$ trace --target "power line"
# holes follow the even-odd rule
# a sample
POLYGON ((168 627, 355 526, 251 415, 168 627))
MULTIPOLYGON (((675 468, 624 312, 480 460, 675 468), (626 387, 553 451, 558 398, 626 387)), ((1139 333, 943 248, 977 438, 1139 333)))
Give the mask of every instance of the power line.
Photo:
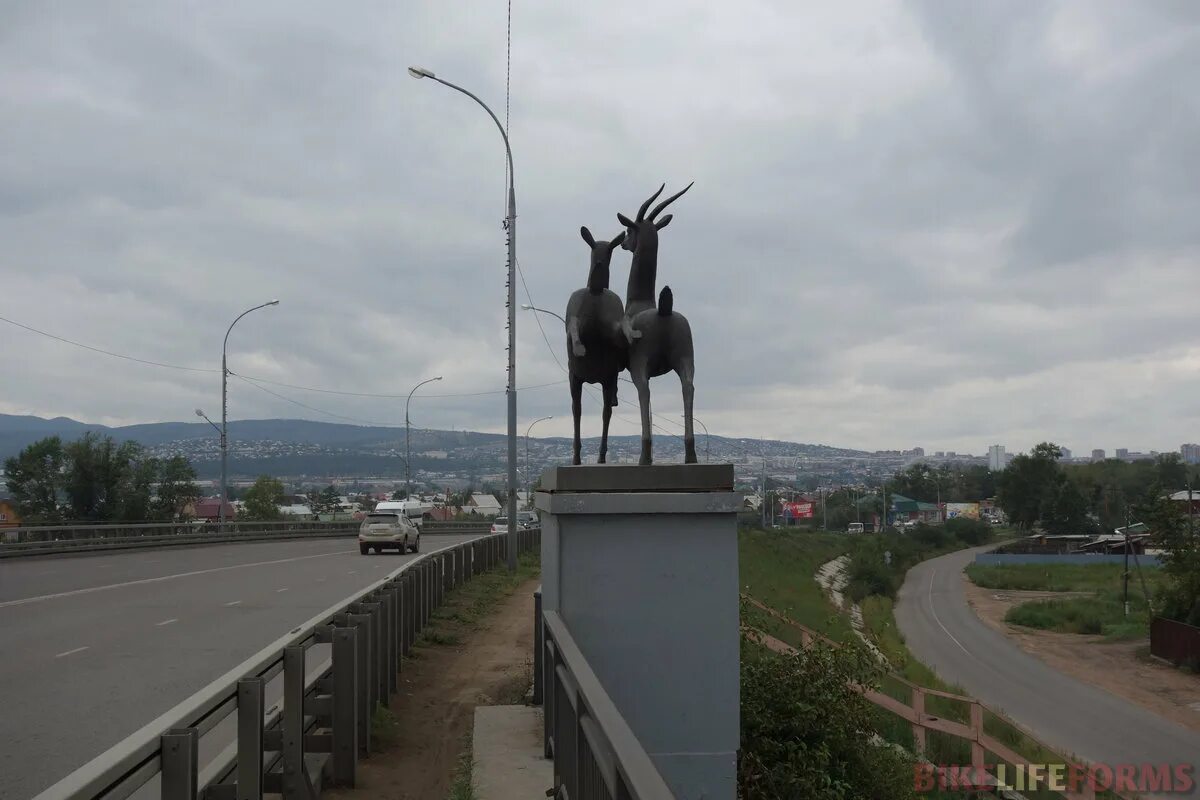
MULTIPOLYGON (((48 338, 93 352, 124 360, 146 365, 183 371, 206 373, 221 373, 219 368, 198 368, 172 364, 131 356, 82 343, 0 316, 0 321, 48 338)), ((238 377, 287 388, 326 394, 359 397, 387 399, 404 399, 407 394, 394 394, 346 391, 296 385, 248 375, 239 375, 238 377)), ((421 395, 426 398, 442 399, 460 397, 472 397, 506 393, 506 389, 472 392, 429 394, 421 395)), ((568 383, 564 380, 519 388, 523 390, 533 390, 568 383)))
POLYGON ((210 368, 198 368, 171 364, 125 355, 89 345, 59 336, 47 332, 1 316, 0 321, 4 322, 27 331, 41 335, 60 342, 68 344, 93 352, 137 363, 182 371, 209 373, 219 373, 220 369, 210 368))

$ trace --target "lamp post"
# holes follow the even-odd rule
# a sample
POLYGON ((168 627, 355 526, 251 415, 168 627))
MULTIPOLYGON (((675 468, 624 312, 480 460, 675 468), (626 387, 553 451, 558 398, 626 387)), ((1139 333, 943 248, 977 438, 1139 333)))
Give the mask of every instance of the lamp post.
POLYGON ((217 433, 219 438, 221 433, 221 428, 214 423, 199 407, 195 411, 195 415, 205 420, 217 433))
MULTIPOLYGON (((709 439, 710 438, 708 430, 705 424, 699 419, 693 416, 693 421, 701 426, 706 436, 705 443, 705 461, 706 463, 710 461, 709 439)), ((686 418, 686 415, 680 415, 682 416, 686 418)))
POLYGON ((527 488, 527 492, 531 494, 532 488, 532 482, 530 474, 529 445, 530 432, 535 425, 543 421, 553 419, 553 415, 537 419, 530 423, 527 429, 525 437, 525 468, 527 488))
POLYGON ((463 88, 438 77, 432 72, 420 67, 410 66, 407 71, 415 79, 428 78, 468 96, 486 111, 496 125, 503 139, 506 152, 508 171, 508 205, 505 225, 508 241, 507 288, 508 356, 507 419, 508 437, 508 510, 510 522, 508 529, 507 563, 510 573, 516 570, 518 537, 515 522, 517 514, 516 491, 517 392, 516 381, 516 275, 516 209, 513 158, 507 132, 494 113, 478 96, 463 88))
POLYGON ((227 490, 227 380, 229 373, 227 366, 227 347, 229 336, 233 328, 243 317, 256 310, 280 304, 277 299, 250 308, 238 315, 230 325, 224 337, 222 357, 222 416, 220 445, 221 453, 221 503, 219 511, 219 532, 223 532, 226 519, 227 490))
POLYGON ((555 312, 526 304, 522 304, 521 308, 524 310, 529 310, 553 316, 566 324, 564 317, 555 312))
POLYGON ((411 499, 410 474, 410 462, 411 458, 410 443, 410 432, 409 405, 413 395, 418 388, 428 383, 442 380, 442 376, 436 376, 420 382, 413 387, 406 400, 405 414, 406 436, 406 455, 405 459, 406 463, 406 499, 411 499))

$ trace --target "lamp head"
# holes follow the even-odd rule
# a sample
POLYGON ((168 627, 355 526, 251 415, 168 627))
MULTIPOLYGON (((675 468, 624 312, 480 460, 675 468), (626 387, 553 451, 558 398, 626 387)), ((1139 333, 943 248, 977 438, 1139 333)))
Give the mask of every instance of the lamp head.
POLYGON ((531 305, 527 304, 522 304, 521 307, 524 310, 532 310, 535 308, 531 305))
POLYGON ((442 376, 437 376, 433 378, 434 381, 438 381, 442 380, 442 376))
POLYGON ((196 416, 200 417, 204 417, 204 413, 201 409, 197 408, 195 411, 196 416))
POLYGON ((421 67, 411 66, 408 69, 408 73, 415 79, 421 79, 426 77, 433 78, 435 77, 434 73, 421 67))
POLYGON ((277 299, 273 299, 266 304, 268 306, 274 306, 279 304, 281 302, 277 299))

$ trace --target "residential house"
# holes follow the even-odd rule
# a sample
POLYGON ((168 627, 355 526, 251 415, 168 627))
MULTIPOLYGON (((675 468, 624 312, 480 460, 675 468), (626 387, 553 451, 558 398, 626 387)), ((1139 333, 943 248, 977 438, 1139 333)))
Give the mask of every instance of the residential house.
MULTIPOLYGON (((197 500, 185 508, 181 516, 212 522, 217 522, 220 518, 221 501, 219 497, 206 497, 197 500)), ((236 518, 237 508, 235 504, 226 502, 225 520, 232 520, 236 518)))
POLYGON ((14 506, 8 501, 4 500, 0 500, 0 528, 15 527, 20 524, 20 519, 14 506))
POLYGON ((467 504, 463 509, 466 513, 471 514, 490 517, 494 517, 502 513, 503 509, 500 503, 493 495, 484 493, 473 493, 467 504))

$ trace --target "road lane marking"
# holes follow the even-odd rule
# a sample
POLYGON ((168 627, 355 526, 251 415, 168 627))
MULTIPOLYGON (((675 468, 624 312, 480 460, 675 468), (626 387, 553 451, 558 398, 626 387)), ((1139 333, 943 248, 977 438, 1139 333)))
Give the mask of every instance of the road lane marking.
POLYGON ((143 585, 183 578, 243 568, 273 565, 329 556, 353 553, 357 550, 340 550, 330 552, 273 560, 223 566, 168 575, 80 589, 51 594, 0 602, 0 608, 22 605, 37 602, 92 593, 125 587, 143 585))
POLYGON ((235 601, 231 601, 224 604, 226 607, 230 607, 238 605, 243 601, 240 600, 233 600, 235 601))
POLYGON ((935 567, 931 572, 928 590, 928 601, 931 613, 935 621, 938 625, 955 644, 965 653, 973 658, 972 655, 946 627, 939 618, 934 607, 932 595, 934 578, 937 572, 935 567))
POLYGON ((288 591, 288 587, 284 587, 276 590, 276 593, 280 593, 288 591))
POLYGON ((323 576, 315 578, 316 582, 324 582, 327 578, 323 576))
POLYGON ((88 645, 60 653, 54 656, 56 658, 60 658, 68 656, 89 649, 88 645))
POLYGON ((172 618, 156 623, 155 625, 160 627, 175 623, 179 620, 176 618, 172 618))
POLYGON ((347 573, 351 575, 357 574, 357 570, 351 570, 347 573))

